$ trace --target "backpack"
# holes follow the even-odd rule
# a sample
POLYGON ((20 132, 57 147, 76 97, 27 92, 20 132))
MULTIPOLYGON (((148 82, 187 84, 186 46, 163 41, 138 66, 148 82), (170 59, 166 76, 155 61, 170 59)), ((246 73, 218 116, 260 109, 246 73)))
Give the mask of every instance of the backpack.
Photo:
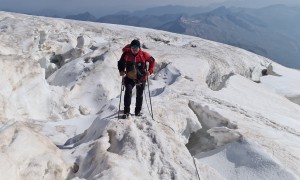
POLYGON ((142 61, 135 62, 135 61, 134 57, 131 61, 127 61, 126 67, 127 75, 128 78, 139 81, 143 80, 146 72, 145 69, 145 61, 146 63, 143 53, 145 52, 142 52, 142 53, 138 55, 141 60, 142 61))

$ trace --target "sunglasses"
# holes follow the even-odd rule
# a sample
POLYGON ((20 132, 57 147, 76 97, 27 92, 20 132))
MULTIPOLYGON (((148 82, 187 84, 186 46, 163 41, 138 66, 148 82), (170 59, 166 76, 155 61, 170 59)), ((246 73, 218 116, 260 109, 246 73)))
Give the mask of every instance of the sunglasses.
POLYGON ((131 46, 131 49, 139 49, 141 47, 137 46, 131 46))

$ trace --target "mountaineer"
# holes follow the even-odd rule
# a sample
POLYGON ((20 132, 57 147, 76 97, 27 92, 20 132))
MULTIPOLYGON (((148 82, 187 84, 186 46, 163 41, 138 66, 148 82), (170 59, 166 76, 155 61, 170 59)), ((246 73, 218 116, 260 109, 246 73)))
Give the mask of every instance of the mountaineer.
POLYGON ((119 73, 123 78, 123 82, 125 87, 124 106, 124 113, 123 118, 127 118, 130 114, 130 109, 132 94, 132 90, 136 85, 136 99, 135 112, 135 116, 140 116, 141 114, 140 112, 142 108, 143 100, 143 92, 145 88, 145 83, 148 76, 153 73, 155 65, 155 59, 148 53, 141 50, 141 46, 140 41, 135 39, 129 44, 128 44, 122 49, 123 53, 118 63, 118 67, 119 73), (146 62, 149 65, 148 70, 146 62))

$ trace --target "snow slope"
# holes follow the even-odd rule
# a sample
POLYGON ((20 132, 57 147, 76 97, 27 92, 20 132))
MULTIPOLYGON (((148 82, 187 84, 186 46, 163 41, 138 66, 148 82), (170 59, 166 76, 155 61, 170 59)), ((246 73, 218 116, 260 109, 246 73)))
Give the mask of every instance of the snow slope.
MULTIPOLYGON (((0 179, 199 179, 198 172, 201 179, 299 179, 300 149, 300 108, 298 99, 300 95, 300 71, 286 68, 270 60, 238 48, 198 38, 142 28, 40 17, 0 12, 0 66, 1 70, 0 111, 1 162, 10 162, 0 166, 0 179), (135 38, 140 38, 145 51, 149 52, 157 61, 155 73, 149 79, 149 87, 153 108, 154 120, 149 113, 149 99, 148 88, 145 93, 142 117, 125 120, 117 120, 121 86, 121 80, 116 66, 121 54, 121 48, 135 38), (262 76, 263 72, 267 72, 268 76, 262 76)), ((135 103, 133 97, 132 110, 135 103)))

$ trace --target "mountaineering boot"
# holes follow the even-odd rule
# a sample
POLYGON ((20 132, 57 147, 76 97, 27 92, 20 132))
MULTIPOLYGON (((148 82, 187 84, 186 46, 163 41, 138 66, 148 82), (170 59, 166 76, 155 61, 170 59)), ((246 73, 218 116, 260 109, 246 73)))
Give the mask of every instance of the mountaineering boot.
POLYGON ((135 107, 135 116, 141 116, 140 110, 141 112, 141 106, 137 106, 139 107, 135 107))
POLYGON ((139 112, 135 112, 135 116, 141 116, 143 115, 139 112))
POLYGON ((129 117, 130 113, 130 106, 124 106, 124 111, 123 112, 122 119, 127 119, 129 117))
POLYGON ((125 113, 124 115, 123 113, 122 119, 126 119, 129 118, 130 114, 131 113, 125 113))

